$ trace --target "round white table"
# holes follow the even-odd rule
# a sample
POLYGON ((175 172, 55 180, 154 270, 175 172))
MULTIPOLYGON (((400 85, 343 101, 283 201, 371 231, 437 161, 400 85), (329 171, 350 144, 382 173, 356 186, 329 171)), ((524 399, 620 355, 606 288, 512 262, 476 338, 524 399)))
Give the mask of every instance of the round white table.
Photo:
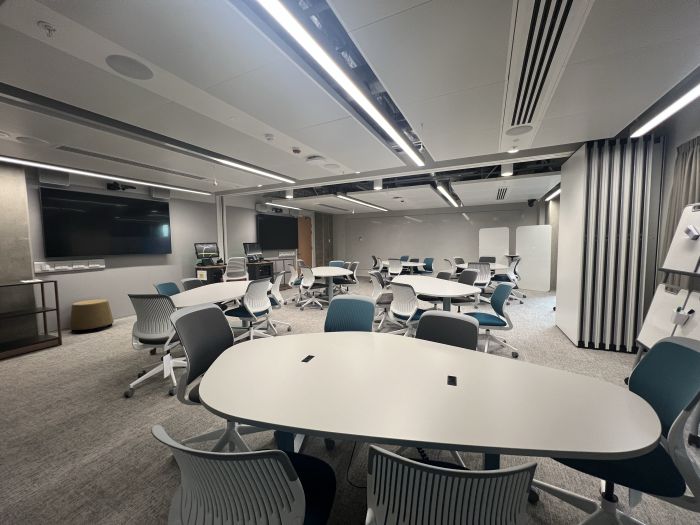
POLYGON ((455 297, 465 297, 471 295, 477 295, 481 293, 481 289, 476 287, 445 279, 439 279, 435 277, 414 275, 401 275, 394 278, 391 283, 410 284, 418 295, 426 295, 443 299, 443 310, 450 311, 451 307, 451 299, 455 297))
MULTIPOLYGON (((508 265, 506 265, 499 263, 489 263, 491 272, 500 272, 504 271, 508 269, 508 265)), ((468 263, 460 263, 455 265, 457 268, 462 269, 468 269, 468 263)))
MULTIPOLYGON (((420 262, 408 261, 401 261, 401 263, 402 267, 410 269, 411 273, 414 273, 416 269, 417 269, 424 266, 424 263, 420 262)), ((389 267, 389 261, 383 261, 383 267, 389 267)))
POLYGON ((333 289, 334 287, 333 278, 338 277, 346 277, 354 274, 349 270, 341 267, 322 266, 311 268, 312 272, 316 278, 325 278, 327 287, 327 294, 329 304, 333 297, 333 289))
POLYGON ((618 459, 636 457, 652 450, 660 439, 661 424, 651 405, 627 389, 591 377, 422 340, 380 333, 342 332, 305 334, 255 340, 227 349, 206 372, 199 387, 200 399, 209 410, 225 419, 294 433, 398 445, 477 452, 492 455, 492 469, 500 454, 569 458, 618 459))
POLYGON ((203 286, 175 294, 171 298, 176 308, 182 308, 212 303, 220 303, 242 298, 244 296, 250 281, 240 280, 242 281, 232 281, 208 284, 203 286))

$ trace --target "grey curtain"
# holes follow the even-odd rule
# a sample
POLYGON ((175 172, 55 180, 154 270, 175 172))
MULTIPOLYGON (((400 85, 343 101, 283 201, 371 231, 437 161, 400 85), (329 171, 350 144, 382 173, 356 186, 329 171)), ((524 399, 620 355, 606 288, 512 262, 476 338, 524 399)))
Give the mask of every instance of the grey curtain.
MULTIPOLYGON (((678 146, 674 169, 668 212, 663 239, 663 248, 661 252, 660 265, 664 261, 683 210, 689 204, 700 202, 700 136, 678 146)), ((688 278, 682 278, 677 275, 671 275, 667 282, 687 288, 688 284, 688 278)))

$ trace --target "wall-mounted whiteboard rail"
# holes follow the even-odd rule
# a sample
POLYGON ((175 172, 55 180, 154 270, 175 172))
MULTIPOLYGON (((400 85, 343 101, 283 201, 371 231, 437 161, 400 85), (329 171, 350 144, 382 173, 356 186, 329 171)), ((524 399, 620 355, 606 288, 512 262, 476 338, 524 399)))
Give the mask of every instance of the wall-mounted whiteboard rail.
POLYGON ((516 229, 516 251, 522 257, 517 270, 521 278, 518 284, 519 287, 528 290, 549 291, 551 284, 551 246, 552 230, 551 225, 535 225, 531 226, 521 226, 516 229))

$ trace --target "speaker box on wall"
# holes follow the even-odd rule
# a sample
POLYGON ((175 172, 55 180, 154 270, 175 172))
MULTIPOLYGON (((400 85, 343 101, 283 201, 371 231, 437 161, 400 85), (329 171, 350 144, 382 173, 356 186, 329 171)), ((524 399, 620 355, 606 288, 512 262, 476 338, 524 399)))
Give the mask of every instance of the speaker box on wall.
POLYGON ((166 189, 156 188, 151 187, 153 188, 150 188, 150 193, 151 197, 155 199, 168 200, 170 197, 170 191, 166 189))
POLYGON ((66 187, 70 185, 70 174, 50 171, 39 171, 39 180, 40 184, 45 185, 66 187))

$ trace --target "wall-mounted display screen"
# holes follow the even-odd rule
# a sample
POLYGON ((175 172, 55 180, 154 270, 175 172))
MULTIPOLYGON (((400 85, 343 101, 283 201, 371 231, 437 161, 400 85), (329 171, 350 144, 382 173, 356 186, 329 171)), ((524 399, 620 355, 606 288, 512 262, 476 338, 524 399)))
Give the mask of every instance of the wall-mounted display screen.
POLYGON ((168 202, 62 190, 41 187, 40 191, 45 257, 85 257, 130 254, 164 254, 171 253, 171 234, 168 202))
POLYGON ((297 249, 298 245, 298 221, 296 217, 281 215, 277 215, 257 214, 257 234, 258 242, 263 250, 297 249))

